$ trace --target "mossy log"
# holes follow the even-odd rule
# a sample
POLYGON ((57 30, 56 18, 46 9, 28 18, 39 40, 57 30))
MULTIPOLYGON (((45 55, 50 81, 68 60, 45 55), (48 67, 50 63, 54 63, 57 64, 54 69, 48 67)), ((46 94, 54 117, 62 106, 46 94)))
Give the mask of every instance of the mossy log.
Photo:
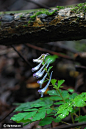
POLYGON ((0 13, 0 45, 13 45, 17 44, 34 43, 43 43, 55 41, 71 40, 75 40, 86 39, 86 3, 82 3, 84 4, 80 4, 73 6, 65 7, 59 6, 55 8, 47 9, 41 9, 33 11, 26 11, 24 12, 22 11, 18 13, 12 12, 0 13))

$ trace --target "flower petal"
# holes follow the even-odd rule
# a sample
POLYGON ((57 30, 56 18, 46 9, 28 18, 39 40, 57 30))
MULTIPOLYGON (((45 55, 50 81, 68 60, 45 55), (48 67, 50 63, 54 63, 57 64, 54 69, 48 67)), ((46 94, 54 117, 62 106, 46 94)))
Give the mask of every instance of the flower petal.
POLYGON ((41 61, 40 64, 39 63, 36 67, 32 68, 32 72, 33 72, 39 69, 43 61, 41 61))
MULTIPOLYGON (((48 73, 46 73, 44 77, 43 78, 43 79, 37 81, 38 84, 40 84, 40 88, 42 88, 42 85, 44 81, 47 76, 48 73)), ((48 71, 49 73, 49 68, 48 71)))
POLYGON ((45 92, 49 85, 52 77, 52 74, 53 70, 50 75, 50 78, 47 84, 43 89, 39 89, 38 92, 41 93, 41 97, 43 97, 43 93, 45 92))
POLYGON ((41 69, 32 75, 34 76, 33 77, 35 77, 35 76, 38 77, 44 67, 45 67, 46 63, 41 67, 41 69))
MULTIPOLYGON (((45 68, 42 72, 41 70, 43 69, 40 69, 39 73, 36 74, 37 79, 38 78, 42 77, 45 71, 45 68)), ((47 64, 46 68, 48 68, 49 65, 52 60, 47 64)), ((47 62, 44 64, 44 65, 45 67, 45 65, 47 62)), ((48 61, 50 59, 46 60, 48 61)), ((43 68, 44 68, 44 67, 43 67, 43 68)))
POLYGON ((49 55, 49 53, 45 54, 42 54, 39 58, 35 59, 33 59, 33 63, 34 62, 40 63, 43 59, 44 60, 47 55, 49 55))

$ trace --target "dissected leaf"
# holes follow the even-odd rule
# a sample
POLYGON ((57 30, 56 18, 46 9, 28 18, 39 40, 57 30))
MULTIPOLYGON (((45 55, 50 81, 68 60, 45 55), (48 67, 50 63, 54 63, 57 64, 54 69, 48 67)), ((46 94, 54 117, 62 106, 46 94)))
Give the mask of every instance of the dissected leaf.
POLYGON ((69 113, 69 112, 66 108, 64 112, 63 112, 59 115, 58 116, 62 119, 66 117, 69 113))
POLYGON ((54 100, 58 101, 56 100, 62 100, 62 98, 58 96, 53 96, 49 98, 54 101, 54 100))
POLYGON ((45 106, 45 103, 44 102, 41 102, 37 103, 33 103, 32 102, 31 107, 38 107, 45 106))
POLYGON ((38 111, 34 111, 32 112, 27 112, 29 113, 25 116, 24 120, 26 120, 34 116, 37 112, 38 111))
POLYGON ((48 125, 48 124, 52 123, 53 119, 52 117, 47 117, 43 119, 39 122, 39 125, 44 126, 44 125, 48 125))
POLYGON ((60 86, 66 81, 64 80, 58 80, 58 88, 60 88, 60 86))
POLYGON ((73 93, 73 94, 69 96, 69 98, 70 100, 75 98, 77 95, 77 93, 73 93))
POLYGON ((62 101, 58 101, 60 102, 56 102, 53 104, 57 105, 64 104, 64 102, 62 101))
POLYGON ((64 99, 69 98, 69 94, 68 91, 64 90, 60 90, 60 92, 62 96, 64 99))
POLYGON ((31 108, 31 102, 25 102, 27 103, 23 103, 18 106, 15 110, 15 112, 18 111, 23 111, 29 108, 31 108))
POLYGON ((53 109, 49 108, 46 110, 47 114, 49 114, 53 111, 51 110, 53 109))
POLYGON ((33 121, 39 120, 44 118, 46 114, 46 109, 42 110, 38 110, 40 111, 34 115, 36 116, 33 116, 32 122, 33 121))
POLYGON ((24 120, 24 117, 22 120, 18 121, 15 122, 20 123, 28 123, 26 122, 31 123, 31 120, 30 119, 24 120))
POLYGON ((59 93, 55 90, 49 90, 47 93, 50 95, 58 95, 59 97, 59 93))
POLYGON ((82 107, 86 106, 86 104, 84 100, 84 98, 82 94, 81 94, 77 96, 76 96, 73 101, 73 105, 77 107, 82 107))
POLYGON ((11 116, 11 120, 15 121, 19 121, 23 119, 28 113, 29 112, 24 112, 26 113, 19 113, 15 115, 12 117, 11 116))
POLYGON ((72 112, 73 108, 72 104, 69 102, 70 103, 65 103, 61 105, 57 108, 57 113, 56 114, 62 119, 66 117, 69 113, 70 112, 72 112))
POLYGON ((33 108, 24 110, 25 111, 37 111, 39 109, 35 108, 33 108))
POLYGON ((55 84, 57 80, 55 79, 51 79, 52 86, 53 85, 55 84))

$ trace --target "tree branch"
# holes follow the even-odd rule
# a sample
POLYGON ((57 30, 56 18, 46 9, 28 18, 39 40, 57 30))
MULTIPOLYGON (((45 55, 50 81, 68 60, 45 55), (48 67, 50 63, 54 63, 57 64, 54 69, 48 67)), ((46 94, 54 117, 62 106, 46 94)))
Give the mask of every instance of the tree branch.
POLYGON ((66 7, 62 7, 58 6, 57 8, 46 9, 42 9, 34 11, 28 13, 28 11, 26 12, 21 11, 21 13, 7 13, 9 14, 4 13, 0 13, 0 45, 11 45, 20 44, 24 44, 28 42, 33 43, 43 43, 55 41, 70 40, 75 40, 86 39, 86 3, 82 3, 75 6, 66 7))

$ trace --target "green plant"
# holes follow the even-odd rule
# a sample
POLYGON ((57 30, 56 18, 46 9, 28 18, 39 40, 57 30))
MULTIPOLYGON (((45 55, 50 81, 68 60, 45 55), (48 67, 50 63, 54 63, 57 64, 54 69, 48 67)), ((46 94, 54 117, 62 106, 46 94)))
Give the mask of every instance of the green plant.
POLYGON ((21 122, 25 125, 26 125, 35 121, 38 121, 39 119, 39 125, 44 126, 52 123, 52 121, 57 122, 61 122, 67 124, 69 124, 64 121, 64 118, 68 116, 69 115, 71 116, 71 120, 73 124, 75 121, 82 122, 86 122, 86 115, 84 116, 80 115, 80 108, 86 106, 86 92, 84 92, 80 94, 74 93, 75 92, 71 89, 65 90, 60 89, 64 86, 61 85, 66 81, 64 80, 58 80, 58 83, 56 79, 51 79, 52 77, 52 71, 51 74, 49 73, 52 67, 48 67, 50 63, 54 62, 57 57, 55 55, 53 56, 47 54, 43 54, 37 59, 32 60, 39 63, 40 64, 33 68, 32 67, 32 71, 34 71, 39 70, 32 76, 37 77, 39 78, 43 70, 46 72, 45 75, 42 80, 39 80, 38 83, 40 84, 40 88, 42 88, 42 85, 44 81, 48 81, 47 85, 42 89, 38 90, 39 93, 41 93, 41 97, 43 97, 43 94, 50 83, 50 80, 53 87, 53 90, 50 90, 46 93, 50 96, 48 97, 41 98, 33 102, 28 102, 21 104, 19 104, 17 108, 16 107, 15 112, 21 112, 11 117, 11 120, 18 122, 16 123, 21 123, 21 122), (47 75, 49 79, 45 79, 47 75), (40 71, 41 68, 41 73, 40 71), (42 68, 41 66, 42 64, 42 68))

